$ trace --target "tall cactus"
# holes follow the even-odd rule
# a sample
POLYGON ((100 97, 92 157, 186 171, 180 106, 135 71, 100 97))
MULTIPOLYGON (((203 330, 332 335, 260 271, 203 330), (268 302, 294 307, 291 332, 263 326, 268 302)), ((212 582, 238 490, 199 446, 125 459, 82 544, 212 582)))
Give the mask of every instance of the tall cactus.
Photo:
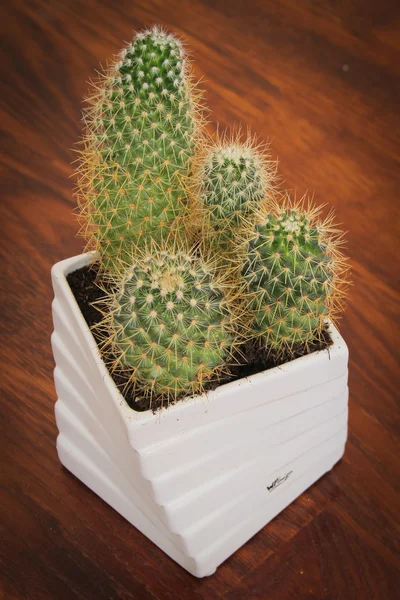
POLYGON ((85 114, 86 132, 79 171, 78 200, 82 222, 82 232, 88 241, 88 249, 95 248, 100 254, 102 270, 117 272, 136 249, 148 245, 152 239, 160 243, 182 231, 182 219, 186 203, 186 180, 190 173, 196 139, 201 130, 201 109, 188 62, 182 43, 174 36, 157 27, 136 35, 131 44, 122 50, 118 59, 96 85, 85 114))
POLYGON ((238 245, 242 232, 253 225, 255 213, 263 197, 271 190, 274 170, 273 165, 262 148, 256 146, 255 139, 249 136, 243 143, 238 135, 230 137, 225 135, 205 148, 196 160, 194 172, 195 205, 200 216, 205 243, 214 247, 216 251, 224 255, 237 255, 238 245))
POLYGON ((248 258, 243 271, 248 284, 249 306, 253 314, 253 334, 262 336, 266 346, 280 352, 289 351, 299 343, 307 345, 320 335, 328 319, 332 321, 341 306, 346 287, 347 263, 340 250, 342 236, 333 224, 332 213, 325 221, 320 218, 321 210, 310 205, 306 207, 300 202, 293 202, 287 197, 281 202, 270 203, 267 208, 258 212, 256 226, 250 237, 248 245, 248 258))
POLYGON ((110 298, 110 312, 100 326, 105 332, 105 343, 111 345, 112 353, 116 358, 113 366, 128 371, 132 381, 143 393, 170 401, 182 395, 188 396, 202 392, 205 383, 226 368, 234 341, 233 320, 229 312, 227 301, 229 294, 222 281, 216 278, 212 268, 200 258, 182 251, 172 252, 153 248, 150 254, 136 262, 128 271, 123 280, 117 287, 116 295, 110 298))

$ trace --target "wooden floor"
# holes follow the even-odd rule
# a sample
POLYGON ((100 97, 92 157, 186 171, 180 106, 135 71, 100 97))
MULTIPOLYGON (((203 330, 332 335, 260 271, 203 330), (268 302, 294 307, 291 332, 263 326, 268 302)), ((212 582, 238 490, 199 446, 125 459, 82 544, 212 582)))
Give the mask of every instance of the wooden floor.
POLYGON ((2 570, 0 598, 45 600, 160 599, 325 599, 398 599, 400 560, 400 482, 398 344, 398 252, 395 233, 399 223, 400 6, 398 1, 374 0, 194 0, 190 1, 136 0, 10 0, 0 9, 1 47, 1 296, 1 398, 2 526, 0 550, 2 570), (271 143, 272 154, 280 158, 280 173, 287 189, 313 193, 317 202, 333 204, 347 233, 355 283, 341 329, 350 349, 350 407, 349 440, 343 461, 221 566, 214 576, 196 581, 64 469, 57 460, 55 445, 53 362, 50 346, 52 294, 49 273, 52 263, 80 252, 83 244, 75 236, 72 149, 80 134, 80 103, 95 68, 132 36, 130 32, 156 21, 185 36, 194 52, 197 74, 204 77, 212 119, 227 127, 242 122, 271 143))

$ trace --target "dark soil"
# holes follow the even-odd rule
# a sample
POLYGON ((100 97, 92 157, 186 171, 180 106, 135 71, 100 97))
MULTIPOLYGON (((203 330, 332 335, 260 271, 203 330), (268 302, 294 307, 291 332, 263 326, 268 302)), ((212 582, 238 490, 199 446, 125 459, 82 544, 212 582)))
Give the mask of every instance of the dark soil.
MULTIPOLYGON (((323 331, 321 339, 316 338, 314 343, 306 345, 300 344, 287 353, 278 355, 271 351, 267 352, 258 339, 246 342, 238 351, 238 364, 234 364, 229 367, 229 371, 217 380, 210 381, 205 391, 214 389, 222 384, 246 377, 280 365, 310 353, 328 348, 333 343, 328 331, 323 331)), ((97 303, 105 294, 96 284, 97 268, 95 264, 90 267, 84 267, 68 275, 67 280, 89 328, 99 323, 102 317, 99 309, 101 305, 97 303), (97 304, 92 306, 96 300, 97 304)), ((151 409, 155 411, 162 406, 162 402, 153 396, 150 407, 148 397, 140 396, 140 391, 136 386, 134 394, 127 374, 119 372, 109 372, 116 385, 131 408, 140 412, 151 409)), ((99 337, 95 328, 92 332, 97 342, 99 342, 99 337)), ((106 363, 111 362, 112 356, 104 356, 106 363)), ((104 280, 101 284, 106 287, 104 280)))

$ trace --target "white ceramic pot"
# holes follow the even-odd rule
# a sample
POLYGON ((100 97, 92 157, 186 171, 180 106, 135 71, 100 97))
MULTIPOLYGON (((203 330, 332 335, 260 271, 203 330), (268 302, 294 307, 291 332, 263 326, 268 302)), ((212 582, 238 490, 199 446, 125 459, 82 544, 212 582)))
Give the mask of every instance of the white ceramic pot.
POLYGON ((178 563, 197 577, 211 575, 217 567, 335 464, 343 455, 347 434, 347 373, 348 351, 344 341, 335 328, 331 327, 333 346, 328 350, 313 353, 276 368, 224 385, 202 396, 188 399, 159 412, 136 412, 129 407, 116 387, 99 354, 98 348, 67 283, 66 275, 91 262, 89 253, 58 262, 52 270, 54 292, 52 345, 56 364, 54 375, 58 399, 55 412, 59 434, 57 441, 58 454, 63 465, 178 563))

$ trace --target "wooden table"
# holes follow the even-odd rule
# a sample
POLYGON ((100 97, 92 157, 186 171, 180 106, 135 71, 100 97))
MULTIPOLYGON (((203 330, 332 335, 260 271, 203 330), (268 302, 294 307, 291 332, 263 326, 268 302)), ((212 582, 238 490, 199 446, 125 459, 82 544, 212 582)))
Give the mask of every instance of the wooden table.
POLYGON ((395 599, 399 567, 399 473, 400 469, 398 387, 396 355, 399 343, 395 232, 399 219, 399 99, 400 42, 398 2, 367 0, 310 1, 288 0, 201 0, 168 2, 160 0, 10 0, 0 9, 2 34, 1 155, 1 243, 2 465, 1 598, 8 599, 215 599, 395 599), (190 576, 70 474, 58 462, 55 447, 53 361, 50 346, 52 293, 49 274, 52 263, 82 251, 82 241, 75 238, 72 149, 79 137, 81 100, 94 69, 131 37, 131 31, 158 22, 186 37, 196 59, 196 74, 204 76, 212 119, 227 127, 242 121, 270 143, 272 155, 279 156, 283 185, 300 195, 309 190, 318 202, 334 205, 340 222, 348 232, 348 251, 352 259, 354 285, 340 329, 350 348, 350 407, 349 440, 343 461, 220 567, 215 575, 200 581, 190 576))

